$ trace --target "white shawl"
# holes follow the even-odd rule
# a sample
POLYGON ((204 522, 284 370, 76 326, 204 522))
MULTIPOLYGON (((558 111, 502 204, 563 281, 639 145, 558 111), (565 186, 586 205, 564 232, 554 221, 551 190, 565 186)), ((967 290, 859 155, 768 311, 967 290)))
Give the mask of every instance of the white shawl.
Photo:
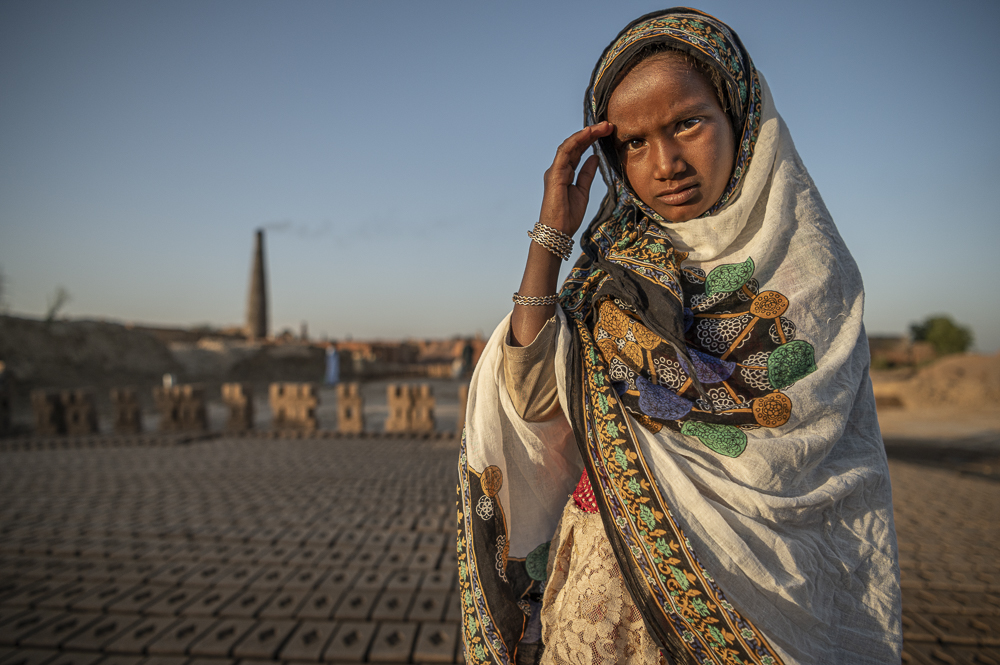
MULTIPOLYGON (((783 390, 795 405, 784 426, 751 430, 745 452, 735 459, 713 453, 695 438, 663 428, 657 435, 637 426, 646 460, 695 551, 731 602, 768 637, 787 663, 877 665, 899 661, 901 646, 899 577, 889 475, 869 377, 869 353, 862 321, 864 296, 861 276, 802 162, 762 78, 763 106, 756 151, 738 197, 716 215, 663 226, 677 249, 691 253, 683 265, 709 271, 715 266, 753 259, 759 288, 778 291, 789 299, 788 316, 796 326, 796 338, 808 340, 815 350, 817 370, 783 390)), ((465 463, 478 473, 495 464, 505 479, 497 497, 508 520, 510 557, 521 558, 552 537, 564 505, 584 467, 570 426, 564 417, 538 424, 519 419, 504 386, 502 347, 509 324, 506 318, 492 335, 473 377, 468 402, 465 463)), ((556 367, 562 411, 569 414, 564 376, 572 334, 560 309, 556 367)))

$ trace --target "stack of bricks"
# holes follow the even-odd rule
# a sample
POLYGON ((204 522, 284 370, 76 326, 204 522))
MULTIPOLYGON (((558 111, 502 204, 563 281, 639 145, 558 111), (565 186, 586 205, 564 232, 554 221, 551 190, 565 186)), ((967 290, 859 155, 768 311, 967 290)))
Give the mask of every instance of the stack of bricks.
POLYGON ((412 418, 410 432, 414 433, 429 434, 435 432, 435 419, 434 415, 435 403, 430 384, 422 384, 414 389, 412 418))
POLYGON ((96 411, 93 399, 93 395, 90 391, 78 389, 62 391, 61 398, 66 426, 66 433, 71 436, 83 436, 98 433, 98 425, 96 411))
POLYGON ((198 431, 205 431, 208 427, 204 387, 197 385, 189 384, 166 387, 158 387, 153 390, 155 403, 160 414, 160 424, 159 428, 161 432, 198 431))
POLYGON ((136 391, 132 387, 112 388, 109 393, 113 411, 113 426, 115 434, 137 434, 142 432, 141 411, 136 391))
POLYGON ((388 416, 385 425, 385 433, 408 433, 411 427, 413 410, 413 394, 410 386, 399 384, 388 384, 387 391, 388 416))
POLYGON ((34 416, 35 434, 42 436, 54 436, 66 433, 66 421, 62 403, 59 394, 44 390, 32 390, 31 395, 31 403, 34 416))
POLYGON ((222 399, 228 408, 229 412, 226 426, 226 430, 230 432, 242 432, 252 430, 254 421, 253 395, 251 385, 243 383, 224 383, 222 387, 222 399))
POLYGON ((271 383, 269 397, 270 404, 273 415, 273 428, 278 430, 287 429, 294 429, 306 431, 314 431, 318 429, 316 410, 319 403, 319 396, 315 385, 311 383, 271 383))
POLYGON ((389 413, 384 429, 388 433, 404 433, 408 434, 423 433, 433 433, 435 429, 434 409, 435 405, 435 400, 432 394, 430 385, 411 386, 399 384, 390 384, 387 389, 387 398, 389 413))
POLYGON ((338 425, 338 431, 342 434, 360 434, 364 432, 363 400, 360 393, 358 383, 351 383, 345 384, 341 383, 336 386, 338 425))

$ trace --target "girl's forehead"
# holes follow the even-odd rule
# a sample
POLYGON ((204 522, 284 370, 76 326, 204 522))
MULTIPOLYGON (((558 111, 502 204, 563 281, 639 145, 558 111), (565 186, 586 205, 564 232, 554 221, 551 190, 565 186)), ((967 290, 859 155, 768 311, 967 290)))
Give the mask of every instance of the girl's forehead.
POLYGON ((622 106, 633 106, 637 104, 667 106, 678 103, 687 104, 696 101, 712 106, 718 106, 718 100, 713 86, 704 74, 682 57, 658 57, 658 54, 642 61, 629 71, 615 87, 608 104, 609 117, 614 110, 620 110, 622 106))
POLYGON ((693 72, 702 75, 686 56, 678 51, 660 51, 645 57, 625 69, 624 74, 617 83, 615 88, 623 81, 634 74, 653 78, 669 76, 679 73, 693 72))

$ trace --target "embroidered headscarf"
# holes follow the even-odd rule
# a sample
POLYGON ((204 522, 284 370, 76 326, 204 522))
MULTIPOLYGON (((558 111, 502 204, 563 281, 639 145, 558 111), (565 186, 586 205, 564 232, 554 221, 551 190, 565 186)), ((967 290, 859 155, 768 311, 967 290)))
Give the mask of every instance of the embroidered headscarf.
MULTIPOLYGON (((584 125, 593 125, 606 119, 609 101, 622 71, 634 65, 633 58, 653 45, 661 45, 687 54, 719 74, 722 82, 723 105, 733 129, 738 147, 730 180, 722 195, 702 216, 711 215, 724 206, 738 192, 753 153, 760 125, 761 93, 759 78, 752 61, 739 38, 729 27, 716 19, 693 9, 675 8, 645 15, 629 24, 605 50, 593 71, 584 104, 584 125)), ((622 173, 612 166, 616 163, 609 139, 603 139, 596 147, 612 205, 623 199, 625 204, 636 206, 652 220, 663 223, 663 219, 636 196, 628 186, 622 173)))

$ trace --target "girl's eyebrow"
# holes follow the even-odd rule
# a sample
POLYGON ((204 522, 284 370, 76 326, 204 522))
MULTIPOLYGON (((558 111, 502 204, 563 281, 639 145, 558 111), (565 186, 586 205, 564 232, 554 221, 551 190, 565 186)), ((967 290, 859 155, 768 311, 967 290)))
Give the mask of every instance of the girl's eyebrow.
MULTIPOLYGON (((637 137, 637 136, 631 133, 619 133, 616 131, 614 136, 615 144, 618 145, 625 143, 637 137)), ((616 127, 617 130, 617 124, 616 127)))
POLYGON ((713 110, 713 104, 710 102, 701 101, 703 102, 694 102, 688 106, 683 107, 675 114, 678 119, 707 112, 713 110))
MULTIPOLYGON (((692 102, 692 103, 677 110, 670 116, 669 125, 692 116, 703 114, 714 109, 710 102, 692 102)), ((616 123, 615 127, 616 131, 614 135, 616 145, 619 145, 635 138, 639 138, 639 135, 629 131, 617 131, 621 123, 616 123)))

